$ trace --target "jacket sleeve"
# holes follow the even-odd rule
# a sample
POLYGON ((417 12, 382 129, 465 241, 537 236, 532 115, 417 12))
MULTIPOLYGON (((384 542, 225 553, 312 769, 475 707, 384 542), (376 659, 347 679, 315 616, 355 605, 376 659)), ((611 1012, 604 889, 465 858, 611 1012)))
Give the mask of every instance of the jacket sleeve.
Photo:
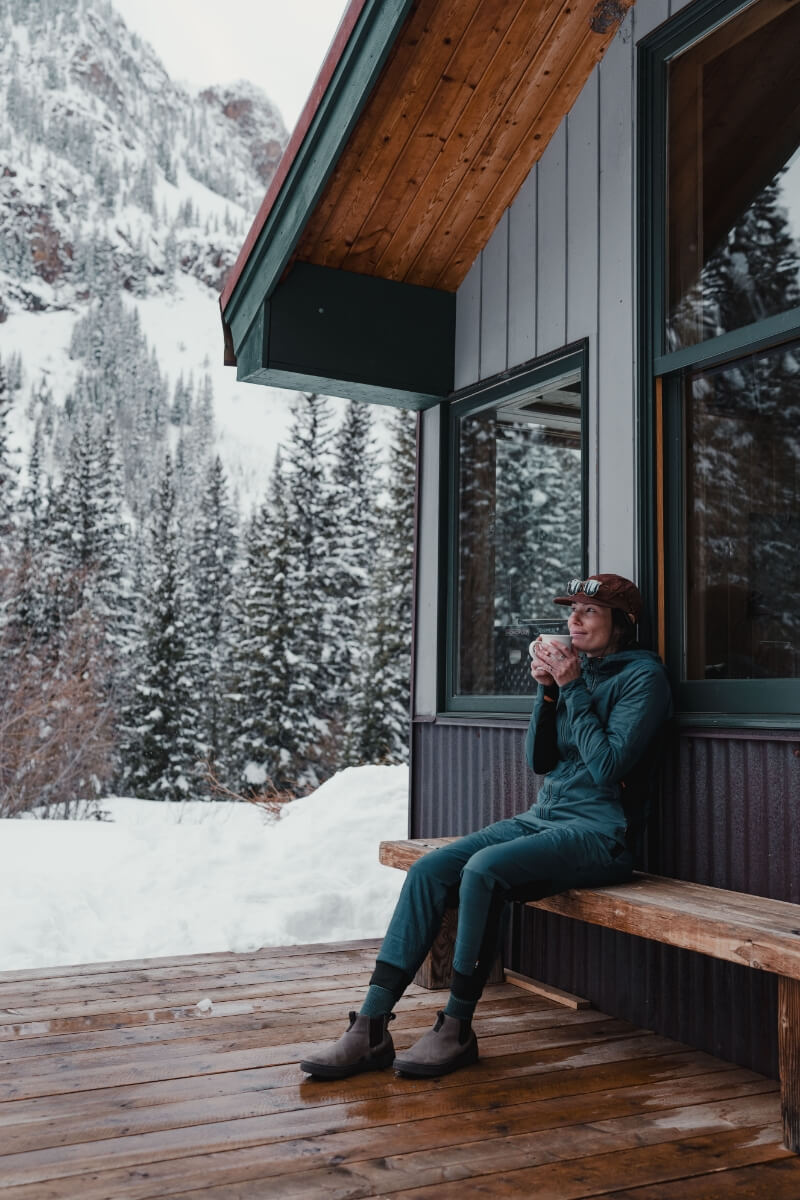
POLYGON ((614 706, 604 727, 591 705, 590 694, 582 677, 563 686, 561 690, 579 754, 597 784, 617 784, 643 755, 657 731, 670 715, 672 708, 671 692, 666 673, 662 671, 641 670, 628 676, 622 694, 614 706))
POLYGON ((539 684, 526 737, 526 758, 529 766, 538 774, 545 774, 553 770, 559 759, 557 743, 556 716, 558 689, 554 686, 544 686, 539 684))

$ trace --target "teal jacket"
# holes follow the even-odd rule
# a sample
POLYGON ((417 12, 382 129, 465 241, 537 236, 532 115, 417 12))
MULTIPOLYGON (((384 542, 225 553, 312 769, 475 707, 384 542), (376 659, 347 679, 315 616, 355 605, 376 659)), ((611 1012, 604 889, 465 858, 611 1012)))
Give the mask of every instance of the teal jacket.
POLYGON ((667 673, 659 657, 651 652, 637 649, 624 651, 602 658, 582 658, 582 676, 560 688, 539 686, 526 738, 526 755, 529 766, 544 777, 534 805, 517 818, 540 829, 565 822, 578 823, 623 843, 627 824, 623 808, 621 785, 632 768, 641 760, 672 713, 671 691, 667 673))

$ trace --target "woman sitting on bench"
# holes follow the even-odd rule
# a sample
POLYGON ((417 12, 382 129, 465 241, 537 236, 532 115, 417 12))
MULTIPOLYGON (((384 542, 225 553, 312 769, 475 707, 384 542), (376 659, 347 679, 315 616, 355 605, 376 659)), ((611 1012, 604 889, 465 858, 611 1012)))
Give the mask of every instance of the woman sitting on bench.
POLYGON ((643 757, 671 713, 671 692, 665 668, 656 654, 638 648, 634 633, 643 600, 635 583, 613 573, 572 581, 555 603, 569 607, 571 645, 537 639, 531 671, 538 687, 525 745, 529 767, 546 777, 531 808, 422 856, 409 870, 383 942, 361 1011, 350 1015, 350 1027, 337 1041, 321 1048, 299 1064, 304 1072, 330 1080, 389 1066, 408 1076, 438 1077, 477 1061, 478 1043, 470 1022, 497 953, 510 900, 536 899, 574 887, 619 883, 630 878, 633 863, 622 799, 622 780, 643 757), (458 919, 450 997, 431 1030, 397 1058, 388 1028, 395 1006, 430 950, 447 907, 458 902, 458 919))

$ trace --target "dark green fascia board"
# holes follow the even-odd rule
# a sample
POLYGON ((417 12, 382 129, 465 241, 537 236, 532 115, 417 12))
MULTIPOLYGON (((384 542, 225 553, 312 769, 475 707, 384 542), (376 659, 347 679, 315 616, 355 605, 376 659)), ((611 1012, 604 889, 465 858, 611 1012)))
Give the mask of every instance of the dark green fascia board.
POLYGON ((433 405, 430 397, 384 387, 305 374, 278 368, 264 369, 254 372, 245 382, 297 392, 316 393, 327 396, 360 401, 369 404, 377 404, 410 411, 419 411, 433 405))
POLYGON ((676 718, 678 730, 714 730, 741 733, 741 740, 746 740, 748 730, 760 734, 782 734, 785 736, 775 740, 786 740, 785 735, 794 733, 800 729, 800 715, 794 713, 758 714, 720 713, 706 713, 702 711, 679 713, 676 718))
POLYGON ((269 299, 263 301, 238 354, 237 378, 247 382, 320 393, 416 410, 434 406, 453 391, 456 298, 454 293, 297 262, 269 299))
POLYGON ((727 21, 739 11, 750 6, 754 0, 696 0, 665 21, 639 42, 639 46, 647 54, 656 56, 664 62, 669 61, 727 21))
POLYGON ((497 718, 501 716, 522 721, 529 721, 535 697, 532 693, 525 696, 456 696, 450 697, 447 707, 438 715, 452 717, 476 717, 480 716, 497 718))
POLYGON ((547 380, 562 372, 580 367, 585 373, 588 369, 588 339, 582 339, 541 356, 523 362, 487 378, 476 381, 449 396, 448 411, 463 415, 491 405, 547 380))
MULTIPOLYGON (((760 711, 738 712, 723 708, 705 711, 697 706, 691 709, 677 714, 676 719, 679 728, 693 728, 726 729, 738 731, 754 730, 780 733, 800 730, 800 712, 788 707, 782 711, 768 712, 760 711)), ((449 708, 438 710, 436 717, 437 723, 454 723, 471 720, 514 721, 527 724, 532 710, 534 697, 475 697, 454 697, 449 708)))
POLYGON ((718 718, 720 723, 742 717, 748 721, 759 720, 771 721, 777 728, 783 718, 800 724, 800 680, 784 678, 761 679, 693 680, 680 682, 677 687, 678 705, 680 713, 704 714, 707 720, 718 718))
POLYGON ((309 218, 350 136, 411 7, 412 0, 367 0, 342 54, 287 176, 260 232, 223 314, 230 328, 236 355, 264 299, 269 297, 286 267, 309 218))
POLYGON ((654 373, 660 376, 695 366, 712 367, 746 354, 756 353, 763 349, 797 337, 800 330, 800 307, 795 307, 784 312, 696 344, 654 358, 654 373))
MULTIPOLYGON (((438 711, 430 723, 442 726, 473 726, 481 728, 492 728, 517 729, 520 733, 524 733, 529 725, 532 708, 531 703, 531 711, 510 711, 506 713, 496 711, 488 705, 483 709, 456 711, 438 711)), ((494 703, 494 698, 489 699, 494 703)))

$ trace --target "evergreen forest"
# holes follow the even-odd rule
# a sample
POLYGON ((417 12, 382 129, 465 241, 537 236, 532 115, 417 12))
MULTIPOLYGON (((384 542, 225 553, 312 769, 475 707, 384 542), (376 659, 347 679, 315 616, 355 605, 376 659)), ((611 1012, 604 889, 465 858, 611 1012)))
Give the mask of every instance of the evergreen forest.
POLYGON ((0 362, 0 814, 75 815, 109 792, 167 801, 240 797, 275 800, 305 793, 345 765, 405 760, 408 736, 415 420, 407 413, 393 415, 388 452, 378 453, 371 407, 351 402, 337 421, 330 400, 310 393, 296 396, 289 433, 264 471, 264 493, 247 509, 233 492, 214 446, 213 398, 209 378, 181 377, 170 387, 139 328, 138 314, 113 292, 76 322, 69 354, 79 368, 65 404, 56 404, 43 383, 28 388, 18 354, 0 362), (10 413, 22 405, 33 430, 27 461, 20 470, 10 430, 10 413))
POLYGON ((238 450, 235 384, 222 364, 217 297, 287 143, 279 110, 258 85, 244 81, 192 91, 173 81, 150 46, 133 33, 109 0, 0 0, 0 644, 0 814, 76 815, 112 793, 169 801, 257 796, 268 801, 301 794, 349 763, 403 761, 407 754, 414 452, 414 418, 399 416, 377 436, 370 406, 340 407, 317 395, 297 395, 290 423, 271 429, 263 416, 247 445, 238 450))

